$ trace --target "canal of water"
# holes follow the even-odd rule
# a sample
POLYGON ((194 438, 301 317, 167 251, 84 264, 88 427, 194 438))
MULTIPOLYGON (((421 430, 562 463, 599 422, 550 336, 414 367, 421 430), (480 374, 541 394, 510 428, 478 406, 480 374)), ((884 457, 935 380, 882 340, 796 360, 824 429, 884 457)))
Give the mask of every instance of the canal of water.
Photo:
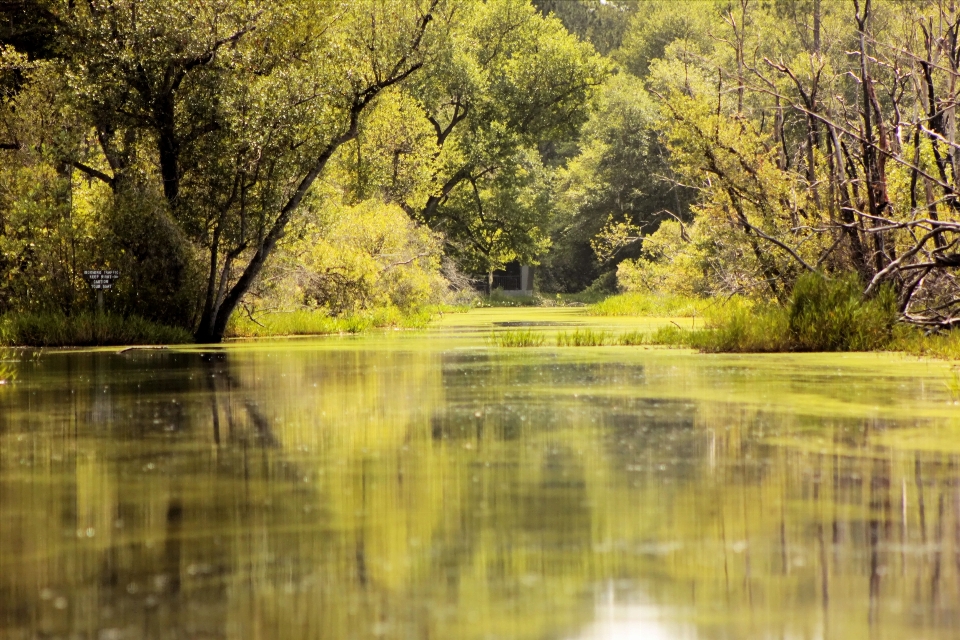
POLYGON ((177 638, 670 639, 946 639, 960 636, 960 416, 951 364, 892 354, 713 355, 646 347, 497 348, 489 333, 523 325, 549 333, 586 323, 612 332, 654 326, 655 320, 592 319, 568 309, 482 310, 444 318, 432 329, 343 337, 281 340, 164 350, 19 352, 17 380, 0 388, 0 638, 171 639, 177 638))

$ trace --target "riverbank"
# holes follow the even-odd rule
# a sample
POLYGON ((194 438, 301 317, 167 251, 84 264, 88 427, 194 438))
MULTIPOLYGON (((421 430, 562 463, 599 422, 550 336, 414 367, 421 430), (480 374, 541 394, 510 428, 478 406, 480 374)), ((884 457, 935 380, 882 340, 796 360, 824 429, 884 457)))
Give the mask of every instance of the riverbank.
MULTIPOLYGON (((137 316, 85 313, 69 316, 57 313, 11 313, 0 317, 0 347, 76 347, 190 344, 194 342, 193 335, 187 329, 155 323, 137 316)), ((262 338, 360 333, 374 329, 422 329, 427 327, 433 319, 446 313, 466 312, 467 307, 437 305, 410 311, 390 307, 344 316, 331 316, 321 311, 300 311, 263 313, 253 316, 237 313, 228 326, 225 337, 229 339, 262 338)))
POLYGON ((184 329, 155 323, 137 316, 123 316, 112 314, 83 313, 70 316, 57 313, 11 313, 0 317, 0 346, 17 347, 78 347, 101 346, 179 344, 193 342, 192 334, 184 329))

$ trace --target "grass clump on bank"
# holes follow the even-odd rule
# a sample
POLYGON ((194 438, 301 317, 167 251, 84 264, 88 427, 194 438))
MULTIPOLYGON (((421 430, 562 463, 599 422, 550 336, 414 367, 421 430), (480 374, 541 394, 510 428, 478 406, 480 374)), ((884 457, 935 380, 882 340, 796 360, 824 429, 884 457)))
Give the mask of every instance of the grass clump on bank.
POLYGON ((659 294, 640 292, 631 292, 612 296, 598 302, 590 307, 591 315, 606 316, 637 316, 660 317, 694 317, 706 315, 714 306, 713 301, 694 297, 670 294, 659 294))
POLYGON ((864 297, 862 284, 854 274, 830 281, 816 274, 807 274, 798 280, 787 305, 732 303, 718 308, 712 313, 705 329, 684 331, 676 327, 663 327, 652 336, 653 343, 690 347, 709 352, 772 352, 861 351, 889 349, 895 340, 894 328, 897 320, 896 296, 892 289, 882 287, 873 298, 864 297))
POLYGON ((227 330, 227 337, 236 338, 249 338, 340 334, 346 333, 353 334, 376 328, 390 328, 421 329, 426 327, 435 314, 440 313, 465 311, 465 308, 444 306, 424 308, 409 312, 393 307, 386 307, 346 316, 333 316, 322 310, 301 310, 285 312, 276 312, 260 314, 253 318, 239 313, 232 318, 227 330))
POLYGON ((527 295, 513 294, 509 294, 500 289, 495 289, 489 294, 481 297, 478 301, 478 306, 495 308, 530 307, 541 306, 543 299, 539 294, 527 295))
POLYGON ((888 347, 889 351, 900 351, 917 356, 951 360, 960 360, 960 331, 956 330, 940 333, 928 334, 918 327, 902 325, 895 327, 893 339, 888 347))
POLYGON ((545 342, 545 337, 543 333, 533 331, 529 329, 521 330, 510 330, 491 333, 491 342, 495 345, 501 347, 537 347, 542 346, 545 342))
POLYGON ((0 317, 0 344, 11 346, 55 347, 72 346, 97 346, 173 344, 193 343, 192 335, 185 329, 158 324, 136 316, 125 317, 112 314, 85 313, 69 316, 58 313, 11 313, 0 317))

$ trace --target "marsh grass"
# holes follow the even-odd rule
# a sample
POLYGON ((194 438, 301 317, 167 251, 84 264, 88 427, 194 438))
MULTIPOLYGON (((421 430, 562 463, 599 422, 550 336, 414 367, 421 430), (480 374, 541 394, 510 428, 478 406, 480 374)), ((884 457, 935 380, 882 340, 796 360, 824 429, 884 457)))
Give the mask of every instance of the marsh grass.
POLYGON ((954 330, 941 333, 928 334, 918 327, 903 325, 895 327, 893 340, 888 346, 888 350, 905 352, 917 356, 951 360, 960 360, 960 331, 954 330))
POLYGON ((123 317, 118 315, 85 313, 71 316, 55 313, 22 313, 18 314, 7 314, 0 318, 0 344, 14 346, 58 347, 69 346, 100 346, 150 344, 180 344, 194 342, 191 335, 186 329, 158 324, 136 316, 123 317))
POLYGON ((783 309, 773 306, 758 305, 754 307, 738 306, 724 310, 711 317, 707 322, 707 328, 685 332, 674 327, 662 332, 662 338, 706 352, 745 352, 756 353, 794 351, 790 336, 789 321, 783 309))
POLYGON ((600 331, 587 328, 583 329, 577 329, 570 333, 566 332, 561 332, 557 334, 556 341, 558 347, 589 347, 604 346, 612 343, 612 335, 606 331, 600 331))
POLYGON ((787 306, 734 300, 711 310, 704 327, 698 330, 685 331, 675 327, 663 327, 650 338, 654 343, 695 348, 707 352, 751 353, 813 351, 861 351, 890 349, 894 341, 894 327, 897 318, 896 297, 891 289, 884 288, 871 298, 863 297, 861 282, 853 275, 827 280, 815 274, 809 274, 798 279, 787 306))
POLYGON ((435 313, 460 311, 460 307, 434 308, 427 308, 411 312, 405 312, 395 307, 384 308, 342 317, 331 316, 322 310, 313 311, 307 310, 267 313, 258 315, 253 318, 243 314, 236 314, 228 327, 227 336, 238 338, 276 337, 284 336, 345 334, 356 334, 375 328, 390 328, 421 329, 427 326, 435 313))
POLYGON ((957 367, 952 367, 950 373, 944 382, 944 385, 947 389, 951 397, 955 402, 960 401, 960 369, 957 367))
POLYGON ((617 338, 617 343, 622 346, 638 346, 648 344, 650 344, 650 338, 649 334, 639 331, 633 331, 620 334, 617 338))
POLYGON ((488 295, 484 296, 480 299, 479 306, 484 307, 502 307, 506 308, 517 307, 530 307, 539 306, 543 303, 543 299, 538 294, 530 295, 514 295, 506 294, 502 289, 495 289, 488 295))
POLYGON ((601 316, 638 316, 661 317, 702 317, 717 305, 717 301, 680 295, 631 292, 608 297, 592 305, 590 309, 590 314, 601 316))
POLYGON ((510 330, 493 332, 490 338, 492 343, 500 347, 538 347, 544 345, 546 338, 542 332, 536 332, 529 329, 523 329, 519 330, 510 330))

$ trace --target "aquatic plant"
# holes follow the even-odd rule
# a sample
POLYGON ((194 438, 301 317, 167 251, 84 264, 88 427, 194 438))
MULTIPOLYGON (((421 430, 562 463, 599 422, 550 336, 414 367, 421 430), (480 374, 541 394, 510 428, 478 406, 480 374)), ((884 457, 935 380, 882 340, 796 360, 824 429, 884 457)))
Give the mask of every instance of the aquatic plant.
POLYGON ((15 366, 12 361, 12 353, 0 350, 0 385, 4 385, 13 381, 16 377, 17 371, 15 366))
POLYGON ((523 307, 540 306, 544 300, 538 295, 519 295, 507 294, 501 289, 494 289, 489 295, 485 296, 480 299, 479 306, 484 307, 523 307))
POLYGON ((630 292, 609 297, 591 306, 590 311, 591 315, 608 316, 639 316, 662 317, 699 317, 704 315, 718 303, 716 301, 688 296, 669 294, 658 294, 646 292, 630 292))
POLYGON ((949 331, 933 333, 927 333, 918 327, 906 325, 899 325, 894 328, 894 337, 888 346, 887 350, 904 352, 919 356, 953 360, 960 360, 960 331, 949 331))
POLYGON ((636 346, 650 343, 649 340, 648 334, 638 330, 624 333, 618 336, 617 341, 620 346, 636 346))
POLYGON ((491 333, 491 340, 496 346, 505 347, 537 347, 542 346, 545 342, 545 337, 543 333, 533 331, 529 329, 523 329, 519 330, 510 330, 491 333))
POLYGON ((952 399, 956 402, 960 401, 960 368, 956 367, 953 367, 944 383, 944 385, 947 389, 952 399))
POLYGON ((583 347, 603 346, 611 342, 611 333, 604 331, 600 331, 587 328, 583 329, 576 329, 572 333, 564 332, 557 333, 557 346, 562 347, 568 346, 583 347))

